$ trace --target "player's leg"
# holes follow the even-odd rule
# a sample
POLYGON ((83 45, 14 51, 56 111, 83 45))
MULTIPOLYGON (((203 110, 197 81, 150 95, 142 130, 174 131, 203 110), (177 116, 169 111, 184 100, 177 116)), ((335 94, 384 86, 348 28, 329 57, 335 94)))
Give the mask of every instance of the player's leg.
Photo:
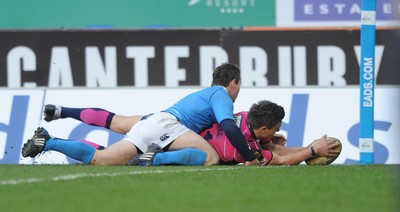
POLYGON ((148 151, 139 158, 140 165, 144 165, 148 166, 150 165, 154 166, 167 165, 173 165, 196 166, 204 166, 207 158, 207 154, 203 151, 195 148, 184 148, 186 149, 174 150, 176 151, 159 152, 155 152, 153 156, 153 159, 149 161, 149 159, 143 161, 142 158, 148 154, 148 151))
POLYGON ((204 163, 205 166, 215 165, 219 163, 219 157, 217 153, 206 140, 196 133, 190 130, 186 132, 180 136, 169 146, 168 150, 172 151, 190 148, 194 148, 205 152, 206 154, 206 159, 204 163))
POLYGON ((131 142, 126 140, 122 140, 113 144, 107 148, 103 150, 100 150, 96 151, 90 163, 92 165, 101 165, 105 166, 114 165, 126 165, 134 157, 138 155, 138 151, 134 144, 131 142))
POLYGON ((101 150, 106 148, 106 147, 101 145, 87 140, 81 139, 79 141, 83 142, 90 145, 91 146, 98 150, 101 150))
POLYGON ((89 144, 81 141, 67 140, 58 138, 50 137, 49 133, 45 129, 40 127, 35 132, 31 139, 28 139, 27 143, 25 143, 22 149, 22 157, 30 157, 34 158, 39 154, 44 151, 49 151, 51 150, 60 152, 70 157, 85 163, 89 164, 93 157, 96 151, 96 148, 89 144))
POLYGON ((155 161, 153 165, 159 165, 171 163, 173 164, 188 165, 213 165, 219 162, 217 154, 207 142, 200 136, 183 125, 172 115, 168 113, 162 112, 161 113, 157 113, 138 123, 127 133, 128 137, 142 152, 146 152, 139 158, 140 163, 144 162, 155 161), (162 149, 166 148, 170 151, 174 150, 173 152, 163 153, 159 153, 152 151, 148 152, 148 147, 152 145, 152 143, 159 145, 162 149), (193 148, 183 151, 176 151, 178 150, 182 150, 187 148, 193 148))
POLYGON ((143 116, 136 115, 134 116, 127 116, 117 115, 114 113, 101 108, 73 108, 51 105, 47 104, 49 105, 45 105, 44 114, 44 120, 49 121, 55 120, 59 118, 72 118, 90 125, 104 127, 118 133, 125 134, 131 129, 133 125, 140 121, 143 116))
POLYGON ((114 115, 114 116, 111 121, 111 123, 109 129, 113 131, 121 134, 125 134, 137 123, 141 120, 143 116, 139 115, 130 116, 114 115))
POLYGON ((51 137, 44 128, 38 128, 31 139, 29 139, 22 149, 22 155, 25 157, 35 157, 43 151, 56 151, 64 154, 72 158, 87 164, 98 165, 126 165, 133 157, 138 155, 138 151, 134 145, 128 141, 122 140, 103 150, 99 150, 90 143, 76 140, 69 140, 51 137))

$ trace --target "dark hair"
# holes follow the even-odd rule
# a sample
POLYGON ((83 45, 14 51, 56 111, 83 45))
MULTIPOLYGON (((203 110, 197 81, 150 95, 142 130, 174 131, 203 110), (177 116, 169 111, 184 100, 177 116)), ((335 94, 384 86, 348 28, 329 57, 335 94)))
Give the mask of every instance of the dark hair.
POLYGON ((250 109, 247 116, 246 123, 252 127, 254 129, 261 128, 259 127, 265 126, 269 129, 270 129, 277 125, 284 118, 285 114, 284 108, 270 101, 264 100, 262 100, 257 103, 253 104, 250 109))
POLYGON ((225 63, 214 69, 213 76, 212 86, 216 85, 220 85, 226 87, 227 87, 232 80, 235 80, 235 83, 238 84, 241 78, 240 75, 240 69, 237 65, 230 63, 225 63))

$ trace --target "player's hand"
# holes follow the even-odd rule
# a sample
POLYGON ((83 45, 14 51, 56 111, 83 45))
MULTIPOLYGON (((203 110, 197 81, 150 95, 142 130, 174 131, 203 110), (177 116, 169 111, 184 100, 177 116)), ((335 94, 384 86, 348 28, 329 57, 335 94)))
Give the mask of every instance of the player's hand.
POLYGON ((328 135, 324 135, 313 144, 313 146, 319 156, 330 157, 336 156, 341 152, 333 149, 336 147, 341 144, 336 140, 326 140, 327 136, 328 135))
POLYGON ((252 160, 254 161, 247 161, 243 164, 246 166, 260 166, 261 165, 259 160, 257 159, 252 160))
POLYGON ((275 134, 271 139, 272 142, 277 145, 285 146, 287 142, 287 140, 285 136, 281 134, 275 134))

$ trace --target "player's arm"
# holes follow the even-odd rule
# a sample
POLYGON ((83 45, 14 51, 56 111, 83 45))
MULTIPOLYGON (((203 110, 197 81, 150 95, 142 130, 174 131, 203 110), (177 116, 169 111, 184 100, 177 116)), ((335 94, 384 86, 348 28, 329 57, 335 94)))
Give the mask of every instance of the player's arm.
POLYGON ((260 165, 260 164, 253 151, 250 150, 245 138, 240 129, 236 124, 234 120, 230 119, 225 119, 220 123, 220 127, 222 128, 231 144, 233 145, 246 161, 245 165, 260 165))
MULTIPOLYGON (((269 165, 297 165, 304 161, 313 156, 312 150, 310 148, 304 147, 306 148, 303 148, 285 155, 281 155, 277 152, 273 152, 273 157, 269 165)), ((318 143, 318 147, 317 145, 314 146, 317 152, 322 154, 320 155, 333 156, 337 154, 333 149, 332 149, 335 144, 331 142, 330 143, 323 141, 318 143)), ((275 147, 280 148, 286 148, 284 147, 278 147, 281 145, 275 145, 275 147)))
POLYGON ((297 165, 309 158, 312 157, 312 153, 310 149, 308 148, 301 150, 296 152, 285 155, 281 155, 275 152, 272 152, 273 156, 271 161, 270 161, 269 165, 297 165))
POLYGON ((277 134, 273 138, 269 139, 261 139, 260 143, 262 148, 264 149, 263 151, 267 150, 271 151, 273 155, 271 160, 268 165, 297 165, 309 158, 312 157, 312 152, 309 148, 305 147, 285 147, 286 139, 283 135, 277 134))
MULTIPOLYGON (((270 163, 270 165, 296 165, 309 158, 313 156, 311 148, 305 147, 303 147, 298 150, 297 150, 285 155, 282 155, 278 153, 280 148, 285 148, 285 147, 279 145, 273 144, 268 144, 274 146, 275 150, 278 149, 278 151, 269 150, 273 152, 273 158, 270 163)), ((319 139, 313 144, 314 150, 318 155, 323 156, 336 156, 339 154, 334 148, 339 145, 336 141, 326 141, 326 136, 327 135, 323 136, 319 139)), ((294 150, 294 148, 291 149, 294 150)), ((268 142, 271 143, 273 142, 268 142)))
POLYGON ((282 156, 282 155, 286 155, 288 154, 297 152, 308 148, 306 147, 287 147, 285 146, 287 142, 286 138, 284 135, 280 134, 275 134, 271 139, 263 138, 260 141, 260 143, 263 149, 269 150, 274 152, 282 156))
POLYGON ((269 150, 283 156, 284 155, 285 155, 298 152, 303 150, 305 149, 309 149, 306 147, 287 147, 273 143, 274 142, 267 142, 269 143, 262 144, 262 148, 268 150, 269 150))
POLYGON ((224 132, 230 142, 233 146, 242 156, 246 160, 245 165, 260 165, 260 163, 253 152, 250 149, 244 136, 234 120, 233 109, 233 103, 231 98, 226 94, 225 90, 221 90, 213 94, 210 100, 210 103, 212 106, 216 120, 224 132))

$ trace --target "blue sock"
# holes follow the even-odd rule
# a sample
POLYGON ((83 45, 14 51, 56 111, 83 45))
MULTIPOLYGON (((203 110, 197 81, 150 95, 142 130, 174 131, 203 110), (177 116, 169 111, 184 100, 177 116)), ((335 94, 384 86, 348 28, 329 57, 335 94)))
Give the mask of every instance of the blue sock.
POLYGON ((179 165, 196 166, 200 166, 204 165, 205 161, 206 161, 207 155, 204 151, 198 149, 192 148, 188 148, 180 150, 158 153, 154 156, 152 163, 153 166, 166 165, 179 165))
POLYGON ((91 161, 97 149, 93 147, 86 143, 80 141, 68 140, 61 139, 57 138, 51 138, 46 142, 45 146, 44 151, 47 151, 52 150, 60 152, 72 158, 83 162, 87 164, 89 164, 91 161))

